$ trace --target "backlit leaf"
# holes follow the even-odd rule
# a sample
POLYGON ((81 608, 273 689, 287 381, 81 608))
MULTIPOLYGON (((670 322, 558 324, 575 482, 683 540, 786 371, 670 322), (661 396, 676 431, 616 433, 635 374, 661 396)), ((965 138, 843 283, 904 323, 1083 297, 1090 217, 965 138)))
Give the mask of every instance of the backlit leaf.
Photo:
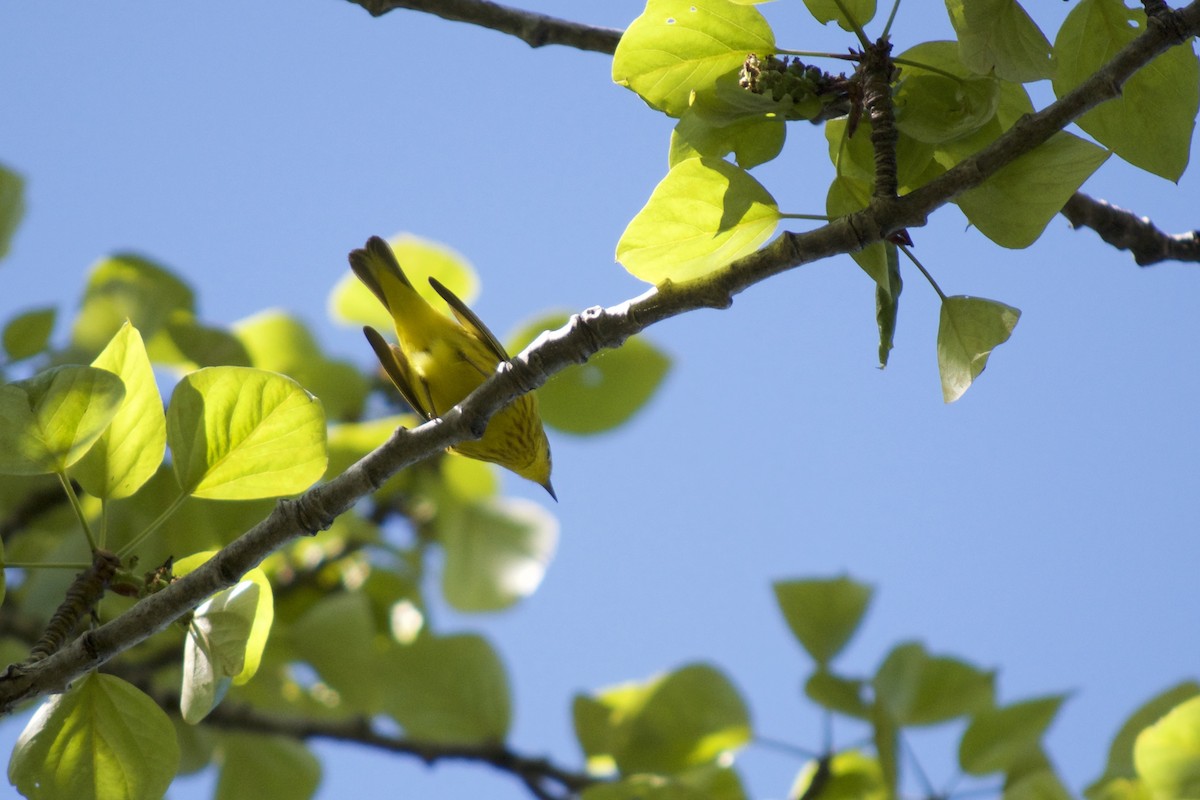
POLYGON ((1086 790, 1086 794, 1090 797, 1101 788, 1102 783, 1114 780, 1136 778, 1137 774, 1134 762, 1134 745, 1140 732, 1161 718, 1174 708, 1187 700, 1200 694, 1200 684, 1193 681, 1186 681, 1163 691, 1137 709, 1122 725, 1111 744, 1104 775, 1086 790))
POLYGON ((1183 800, 1200 797, 1200 696, 1183 702, 1138 735, 1134 748, 1134 760, 1138 774, 1155 797, 1183 800))
POLYGON ((750 53, 763 57, 774 53, 774 35, 761 14, 754 7, 723 0, 649 0, 644 11, 624 32, 613 56, 612 75, 614 82, 635 91, 651 106, 676 118, 688 109, 691 92, 708 89, 721 76, 738 68, 750 53))
POLYGON ((282 375, 246 367, 215 367, 199 370, 184 377, 175 388, 167 413, 167 438, 171 448, 176 475, 185 494, 212 499, 248 499, 296 494, 306 489, 323 475, 327 462, 325 417, 321 404, 294 381, 282 375))
POLYGON ((705 158, 688 160, 674 166, 655 189, 646 205, 628 225, 617 246, 617 260, 634 276, 653 284, 685 281, 705 276, 754 251, 772 235, 780 217, 774 199, 756 180, 743 170, 725 161, 705 158))
POLYGON ((29 475, 63 472, 81 458, 103 433, 114 417, 126 392, 121 379, 110 372, 92 367, 62 366, 40 373, 29 379, 0 386, 0 474, 29 475))
POLYGON ((165 415, 157 384, 139 332, 126 322, 91 365, 118 375, 125 385, 125 396, 111 423, 94 445, 72 470, 72 475, 87 492, 97 497, 114 499, 130 496, 152 477, 163 459, 166 437, 165 415))
POLYGON ((181 755, 170 719, 149 696, 130 684, 110 674, 90 673, 65 693, 52 696, 44 702, 22 732, 10 758, 8 778, 25 797, 35 799, 70 798, 74 800, 160 800, 175 775, 181 755))
POLYGON ((879 761, 855 749, 832 755, 824 764, 811 760, 799 773, 788 796, 792 798, 811 797, 821 800, 887 800, 888 795, 879 761), (813 786, 818 781, 820 786, 813 786))
POLYGON ((941 309, 937 345, 938 361, 944 399, 948 403, 958 399, 985 368, 992 350, 1007 341, 1020 316, 1020 310, 992 300, 963 296, 944 298, 941 309))
POLYGON ((194 297, 190 287, 162 266, 142 257, 128 253, 118 254, 102 260, 93 266, 86 286, 81 308, 72 328, 72 342, 87 353, 98 353, 128 319, 149 343, 175 311, 194 312, 194 297))
POLYGON ((289 376, 322 401, 327 414, 334 418, 355 418, 360 414, 368 389, 367 382, 358 369, 348 362, 327 358, 306 326, 297 319, 281 311, 273 310, 260 313, 234 324, 234 333, 246 348, 254 367, 289 376))
MULTIPOLYGON (((1127 162, 1172 181, 1178 181, 1188 163, 1196 115, 1200 104, 1200 64, 1189 42, 1161 54, 1123 83, 1120 95, 1087 112, 1076 121, 1080 127, 1127 162)), ((1120 0, 1080 0, 1067 16, 1055 40, 1054 51, 1058 66, 1053 82, 1054 93, 1061 98, 1085 80, 1146 29, 1146 13, 1140 8, 1130 9, 1120 0)))
POLYGON ((1002 79, 1023 83, 1051 77, 1054 70, 1050 44, 1042 32, 1016 0, 946 0, 946 6, 958 37, 960 58, 965 65, 980 75, 994 74, 1002 79))
POLYGON ((1091 174, 1107 160, 1109 152, 1067 132, 1058 132, 1047 141, 1008 164, 979 186, 959 195, 954 201, 980 232, 999 245, 1011 248, 1025 248, 1038 239, 1049 223, 1091 174))

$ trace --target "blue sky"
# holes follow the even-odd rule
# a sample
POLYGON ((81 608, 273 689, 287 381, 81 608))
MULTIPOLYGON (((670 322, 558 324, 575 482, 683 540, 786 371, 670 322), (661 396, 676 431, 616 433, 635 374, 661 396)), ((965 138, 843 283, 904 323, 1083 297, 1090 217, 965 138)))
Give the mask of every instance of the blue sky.
MULTIPOLYGON (((760 734, 818 748, 821 718, 797 693, 809 665, 773 607, 771 580, 848 572, 879 590, 864 628, 843 658, 844 668, 869 674, 893 643, 911 638, 998 670, 1001 700, 1073 691, 1048 740, 1052 754, 1076 790, 1101 771, 1110 738, 1127 713, 1157 691, 1196 673, 1196 528, 1197 268, 1170 264, 1144 269, 1058 217, 1035 246, 1016 252, 994 247, 950 207, 913 234, 917 252, 947 292, 991 297, 1022 309, 1021 324, 965 398, 942 404, 935 361, 936 295, 909 269, 891 366, 876 369, 873 286, 848 256, 804 267, 744 292, 726 312, 703 311, 656 326, 646 336, 675 359, 660 395, 622 430, 588 440, 552 433, 561 546, 542 590, 514 611, 482 617, 439 616, 443 629, 484 631, 510 667, 516 701, 515 748, 579 765, 569 717, 571 695, 699 660, 718 664, 744 692, 760 734)), ((535 51, 506 36, 405 11, 374 19, 349 2, 52 5, 8 4, 0 9, 0 160, 28 178, 28 214, 0 271, 0 320, 27 306, 76 304, 90 263, 112 251, 135 249, 173 268, 195 287, 204 319, 226 324, 273 306, 307 319, 331 351, 367 366, 373 358, 358 332, 333 325, 325 312, 328 291, 346 272, 345 254, 371 235, 407 231, 447 243, 474 262, 484 289, 474 308, 501 335, 544 311, 621 302, 646 288, 612 261, 617 238, 665 172, 670 122, 609 80, 610 58, 556 47, 535 51)), ((527 798, 515 782, 484 768, 436 767, 324 745, 324 799, 375 786, 412 798, 527 798)), ((1111 160, 1084 188, 1178 232, 1199 226, 1200 188, 1193 169, 1176 186, 1111 160)), ((793 125, 783 158, 755 172, 788 212, 822 213, 830 172, 820 129, 793 125)), ((811 22, 798 1, 762 6, 782 46, 844 52, 851 39, 811 22)), ((801 760, 753 747, 742 758, 754 797, 784 797, 801 760)), ((637 0, 544 1, 527 7, 620 28, 641 12, 637 0)), ((904 5, 896 27, 897 50, 950 33, 941 3, 904 5)), ((953 750, 938 736, 916 744, 937 785, 950 775, 953 750)), ((547 502, 540 489, 506 477, 510 493, 547 502)), ((1065 7, 1038 18, 1052 39, 1065 7)), ((203 797, 204 778, 172 796, 203 797)), ((0 725, 6 749, 20 725, 0 725)))

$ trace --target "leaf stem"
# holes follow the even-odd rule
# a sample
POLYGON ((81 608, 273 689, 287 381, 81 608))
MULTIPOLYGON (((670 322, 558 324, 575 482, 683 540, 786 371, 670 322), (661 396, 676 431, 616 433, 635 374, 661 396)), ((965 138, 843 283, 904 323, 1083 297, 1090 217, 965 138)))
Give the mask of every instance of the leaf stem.
POLYGON ((777 49, 774 55, 782 55, 811 58, 826 58, 847 61, 858 61, 861 57, 855 54, 837 53, 818 51, 792 50, 783 49, 777 49))
POLYGON ((889 37, 890 29, 896 17, 900 4, 900 0, 894 0, 892 8, 882 33, 879 39, 885 39, 889 37))
POLYGON ((827 215, 808 214, 788 213, 779 213, 779 219, 793 219, 828 222, 833 219, 827 215))
POLYGON ((900 65, 905 65, 938 74, 953 80, 961 84, 966 83, 966 79, 961 76, 937 67, 919 62, 903 58, 893 58, 892 63, 900 65))
POLYGON ((182 493, 145 529, 119 550, 117 555, 123 559, 144 541, 156 532, 181 506, 184 501, 190 496, 186 493, 182 493))
POLYGON ((780 752, 786 753, 803 758, 812 760, 816 760, 820 758, 820 754, 807 748, 774 738, 758 735, 753 738, 753 744, 780 752))
POLYGON ((81 503, 70 480, 64 471, 60 471, 56 474, 81 525, 88 541, 90 550, 94 552, 98 549, 98 545, 84 514, 81 503))
POLYGON ((947 297, 930 273, 912 253, 908 247, 902 244, 898 244, 897 246, 921 272, 933 288, 943 302, 947 299, 947 297))

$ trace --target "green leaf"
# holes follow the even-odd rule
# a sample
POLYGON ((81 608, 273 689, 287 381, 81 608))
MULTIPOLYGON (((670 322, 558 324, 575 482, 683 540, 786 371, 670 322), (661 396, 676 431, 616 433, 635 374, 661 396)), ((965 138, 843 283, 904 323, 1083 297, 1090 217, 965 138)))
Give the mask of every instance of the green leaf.
POLYGON ((898 248, 896 244, 889 242, 884 245, 887 262, 888 285, 876 284, 876 319, 879 332, 879 341, 878 356, 881 369, 886 367, 889 355, 893 345, 898 313, 898 301, 903 285, 899 269, 898 248))
POLYGON ((1055 70, 1049 41, 1016 0, 946 0, 946 6, 958 38, 959 53, 962 62, 974 72, 984 76, 993 73, 1002 79, 1022 83, 1050 78, 1055 70))
POLYGON ((190 314, 194 312, 194 297, 191 289, 177 277, 161 266, 144 258, 130 254, 118 254, 98 262, 92 269, 79 313, 72 328, 72 342, 87 353, 98 353, 128 319, 149 343, 175 311, 184 311, 190 314))
POLYGON ((872 740, 880 766, 880 772, 889 800, 898 796, 900 750, 899 725, 883 699, 877 697, 872 707, 870 720, 872 729, 872 740))
POLYGON ((776 582, 773 587, 777 603, 793 634, 818 665, 825 666, 842 650, 856 631, 870 603, 873 591, 871 587, 857 582, 846 576, 835 578, 776 582))
POLYGON ((170 719, 149 696, 117 677, 92 672, 64 694, 55 695, 45 701, 23 731, 10 757, 9 780, 26 798, 70 798, 74 800, 160 800, 175 775, 181 756, 170 719))
POLYGON ((895 94, 896 118, 895 123, 898 130, 918 141, 935 144, 966 136, 980 129, 995 116, 999 104, 1000 90, 998 81, 991 77, 952 78, 945 75, 914 69, 902 79, 895 94))
POLYGON ((775 46, 773 34, 767 22, 754 7, 723 0, 648 0, 645 10, 624 32, 614 54, 612 68, 613 81, 636 92, 648 105, 677 118, 688 109, 691 93, 709 88, 723 75, 737 69, 751 53, 764 57, 773 53, 775 46))
POLYGON ((739 166, 746 169, 771 161, 782 151, 786 136, 786 127, 781 119, 751 118, 721 126, 713 126, 691 108, 684 112, 672 133, 668 161, 671 167, 689 159, 702 157, 720 159, 733 152, 739 166))
POLYGON ((87 492, 97 497, 114 499, 130 496, 152 477, 163 460, 166 438, 166 426, 162 400, 139 332, 127 322, 91 365, 108 371, 121 378, 125 387, 125 397, 111 423, 87 454, 74 466, 72 474, 87 492))
MULTIPOLYGON (((559 430, 582 435, 593 434, 613 429, 624 423, 650 401, 670 367, 670 358, 642 337, 631 337, 618 349, 601 351, 584 364, 569 367, 553 376, 538 392, 539 405, 544 423, 559 430)), ((569 314, 552 313, 528 323, 509 339, 510 352, 520 352, 543 331, 556 329, 567 323, 569 314)))
POLYGON ((3 333, 3 345, 10 361, 18 361, 39 354, 45 350, 52 332, 57 312, 53 306, 31 310, 14 317, 5 327, 3 333))
MULTIPOLYGON (((1120 95, 1087 112, 1076 121, 1080 127, 1127 162, 1172 181, 1178 181, 1188 163, 1196 115, 1200 102, 1200 66, 1190 44, 1170 48, 1124 82, 1120 95)), ((1147 29, 1145 11, 1127 8, 1121 0, 1081 0, 1070 12, 1056 36, 1054 52, 1058 67, 1052 84, 1057 97, 1065 96, 1147 29)))
POLYGON ((394 645, 387 658, 387 673, 393 678, 386 697, 386 712, 400 724, 410 739, 433 744, 475 745, 493 744, 503 741, 511 723, 511 703, 506 672, 499 658, 487 641, 477 635, 455 635, 446 637, 421 636, 412 645, 394 645))
POLYGON ((1017 703, 1001 708, 985 709, 975 715, 964 733, 959 746, 959 762, 963 770, 969 774, 980 775, 996 772, 1007 772, 1031 752, 1039 749, 1042 736, 1057 714, 1066 695, 1057 695, 1017 703))
POLYGON ((1155 797, 1189 800, 1200 797, 1200 697, 1195 697, 1181 703, 1155 723, 1144 729, 1137 737, 1134 748, 1134 760, 1138 774, 1155 797))
POLYGON ((827 709, 861 719, 868 719, 871 714, 871 709, 864 700, 865 681, 848 678, 831 673, 823 669, 819 669, 807 679, 805 686, 805 694, 816 703, 827 709))
POLYGON ((216 788, 215 800, 262 800, 266 798, 285 798, 289 800, 307 800, 315 795, 321 776, 321 768, 318 760, 304 744, 291 738, 280 736, 265 736, 240 733, 227 733, 222 735, 219 749, 220 773, 216 788))
POLYGON ((580 795, 580 800, 712 800, 712 796, 699 789, 665 777, 654 775, 635 775, 613 782, 602 782, 587 787, 580 795))
MULTIPOLYGON (((410 234, 400 234, 388 240, 403 270, 421 296, 429 303, 449 314, 449 306, 431 287, 427 278, 435 278, 469 306, 479 294, 479 283, 476 271, 466 258, 446 245, 410 234)), ((394 323, 388 312, 365 286, 348 270, 329 295, 329 314, 334 320, 348 324, 366 324, 384 331, 392 329, 394 323)))
POLYGON ((211 367, 188 374, 175 388, 167 413, 167 437, 178 482, 185 493, 209 499, 248 499, 289 495, 302 492, 322 477, 327 463, 325 417, 320 401, 308 394, 300 385, 285 376, 245 367, 211 367))
POLYGON ((8 254, 12 238, 25 210, 23 197, 24 191, 24 181, 18 174, 0 165, 0 260, 8 254))
POLYGON ((147 341, 147 351, 152 361, 188 370, 211 366, 251 366, 251 359, 243 344, 231 333, 223 328, 206 325, 198 321, 190 311, 176 310, 169 315, 160 330, 147 341))
POLYGON ((956 197, 954 201, 980 232, 999 245, 1010 248, 1025 248, 1038 239, 1049 223, 1078 189, 1109 157, 1109 152, 1071 134, 1060 131, 1041 145, 1005 166, 981 185, 956 197))
POLYGON ((635 277, 655 285, 668 281, 679 282, 703 277, 754 251, 771 236, 780 218, 774 199, 760 184, 745 171, 725 161, 705 158, 688 160, 674 166, 655 189, 646 205, 628 225, 617 246, 616 258, 635 277))
POLYGON ((938 361, 944 399, 948 403, 953 402, 963 395, 973 382, 983 371, 993 348, 1007 341, 1020 316, 1020 310, 995 301, 965 296, 954 296, 944 298, 941 308, 937 345, 938 361))
POLYGON ((464 501, 476 501, 488 499, 496 495, 499 490, 499 484, 494 467, 489 463, 450 453, 446 458, 440 460, 439 471, 446 488, 457 498, 464 501))
POLYGON ((526 500, 504 498, 468 504, 445 506, 435 523, 445 555, 442 582, 443 593, 451 606, 462 612, 481 612, 502 610, 529 596, 538 588, 553 557, 558 540, 559 528, 557 520, 541 506, 526 500))
POLYGON ((808 797, 823 800, 888 800, 887 788, 879 761, 857 750, 848 750, 821 761, 810 761, 798 774, 788 796, 792 798, 808 797))
POLYGON ((1063 784, 1059 777, 1051 770, 1045 769, 1028 774, 1005 788, 1002 800, 1072 800, 1073 795, 1063 784))
POLYGON ((0 539, 0 604, 2 604, 6 594, 6 580, 7 576, 5 567, 6 563, 5 551, 3 539, 0 539))
POLYGON ((929 655, 920 643, 905 643, 895 647, 880 666, 873 680, 877 701, 899 725, 927 725, 940 723, 990 707, 994 697, 994 673, 985 672, 963 661, 948 657, 929 655))
POLYGON ((676 773, 699 765, 711 763, 725 753, 741 747, 751 738, 748 712, 737 690, 721 672, 707 665, 694 664, 641 683, 629 684, 602 691, 588 701, 575 700, 576 732, 589 755, 589 763, 601 756, 609 756, 624 775, 642 772, 676 773), (593 748, 608 748, 610 753, 601 753, 593 748))
POLYGON ((843 30, 850 31, 855 30, 855 24, 860 29, 864 27, 873 19, 876 12, 876 0, 841 0, 840 4, 834 0, 805 0, 805 4, 812 15, 823 25, 835 20, 843 30), (848 19, 842 11, 843 6, 849 13, 848 19))
POLYGON ((382 645, 369 599, 361 592, 340 592, 329 595, 314 605, 289 627, 287 637, 292 650, 315 669, 321 677, 338 695, 337 707, 348 713, 372 715, 382 712, 389 680, 381 662, 382 645))
POLYGON ((1089 798, 1101 790, 1101 784, 1116 779, 1130 779, 1138 777, 1134 762, 1134 745, 1140 732, 1161 718, 1171 710, 1185 701, 1200 694, 1200 683, 1185 681, 1164 691, 1142 705, 1125 721, 1115 737, 1110 747, 1105 773, 1084 792, 1089 798))
POLYGON ((125 393, 121 379, 110 372, 92 367, 62 366, 40 373, 29 379, 0 386, 0 474, 29 475, 63 472, 82 457, 103 433, 117 412, 125 393))
POLYGON ((289 376, 322 401, 328 415, 334 418, 355 418, 360 416, 368 389, 367 381, 350 362, 327 359, 306 326, 298 320, 280 311, 265 311, 234 325, 235 336, 245 345, 253 366, 289 376))

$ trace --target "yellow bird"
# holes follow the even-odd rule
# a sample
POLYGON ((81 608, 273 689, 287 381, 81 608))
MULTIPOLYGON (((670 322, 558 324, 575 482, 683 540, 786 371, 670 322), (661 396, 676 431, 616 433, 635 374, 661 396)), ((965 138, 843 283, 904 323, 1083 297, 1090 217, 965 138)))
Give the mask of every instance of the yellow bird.
MULTIPOLYGON (((403 272, 389 244, 380 237, 371 237, 364 248, 352 251, 348 257, 353 272, 382 303, 393 318, 399 346, 390 344, 373 328, 366 326, 363 331, 384 369, 409 405, 426 419, 434 420, 459 403, 494 373, 500 362, 510 360, 505 349, 487 327, 458 297, 431 276, 428 281, 454 312, 454 320, 438 311, 419 295, 403 272)), ((535 394, 525 394, 493 415, 482 438, 452 446, 451 450, 465 456, 496 463, 544 487, 556 499, 550 480, 551 457, 535 394)))

